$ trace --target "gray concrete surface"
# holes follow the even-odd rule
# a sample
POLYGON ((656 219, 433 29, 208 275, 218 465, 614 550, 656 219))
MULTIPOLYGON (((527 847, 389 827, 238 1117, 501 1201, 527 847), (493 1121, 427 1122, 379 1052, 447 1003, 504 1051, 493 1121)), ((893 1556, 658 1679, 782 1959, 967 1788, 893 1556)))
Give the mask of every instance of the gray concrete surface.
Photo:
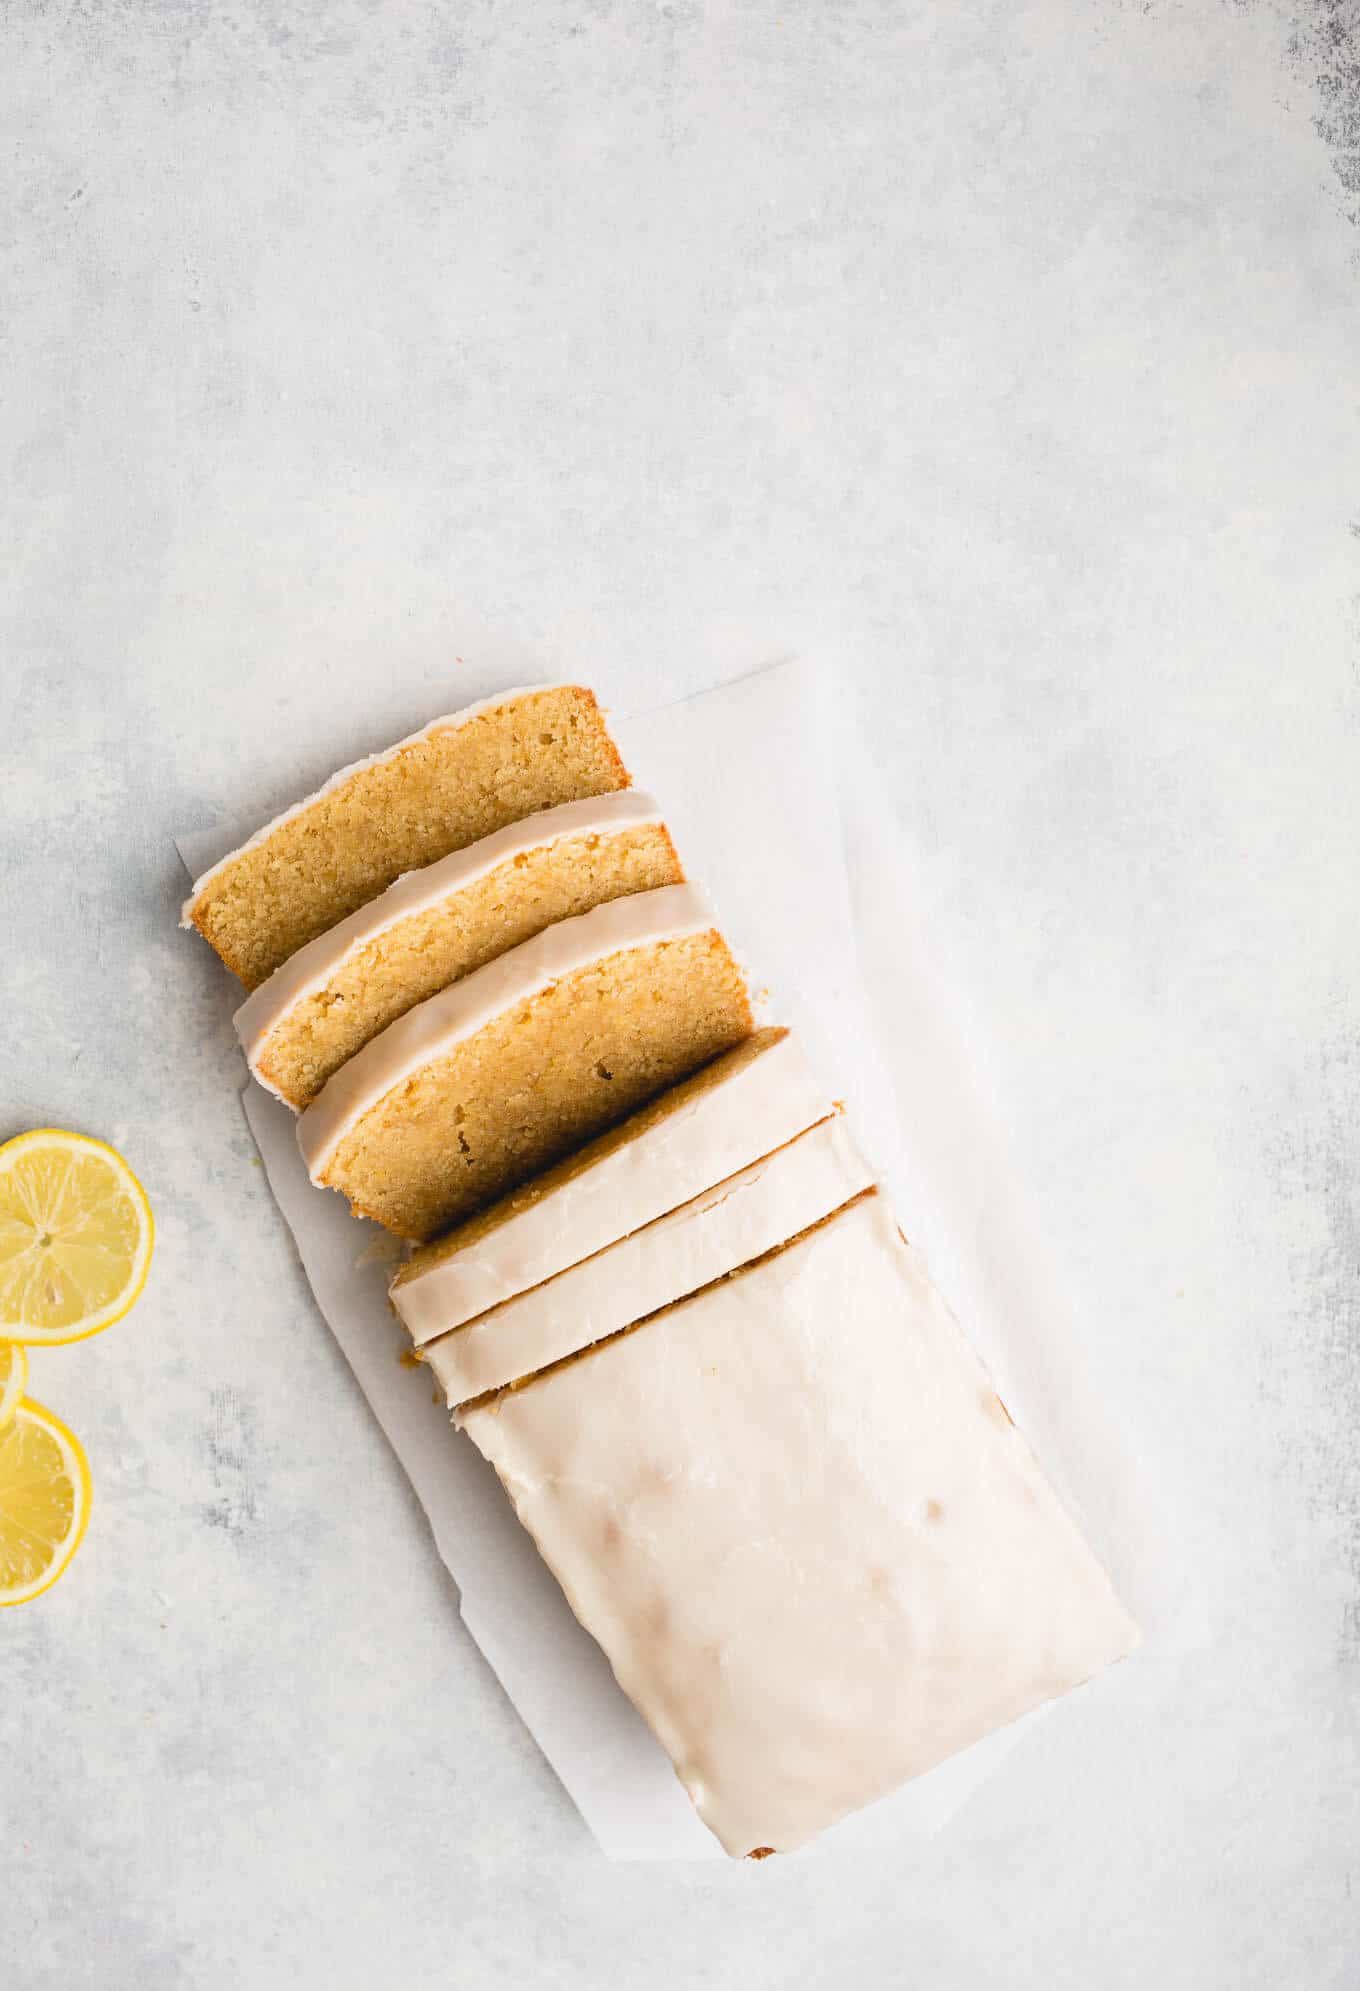
POLYGON ((1353 1991, 1360 1982, 1360 1424, 1356 853, 1360 822, 1357 98, 1353 9, 1049 0, 1030 6, 747 4, 19 4, 1 27, 4 616, 0 636, 0 1133, 55 1120, 115 1139, 145 1176, 162 1228, 149 1294, 120 1330, 34 1362, 32 1388, 85 1434, 98 1483, 91 1537, 57 1590, 0 1623, 0 1846, 6 1991, 271 1987, 945 1987, 945 1991, 1353 1991), (229 994, 205 949, 178 932, 174 829, 283 804, 349 754, 513 675, 577 672, 639 706, 794 649, 838 675, 922 855, 941 946, 990 1088, 1130 1426, 1178 1433, 1195 1493, 1184 1511, 1216 1637, 1195 1662, 1164 1668, 1118 1725, 1093 1700, 1040 1730, 935 1846, 898 1857, 678 1871, 605 1864, 470 1645, 413 1501, 308 1298, 240 1121, 229 994))

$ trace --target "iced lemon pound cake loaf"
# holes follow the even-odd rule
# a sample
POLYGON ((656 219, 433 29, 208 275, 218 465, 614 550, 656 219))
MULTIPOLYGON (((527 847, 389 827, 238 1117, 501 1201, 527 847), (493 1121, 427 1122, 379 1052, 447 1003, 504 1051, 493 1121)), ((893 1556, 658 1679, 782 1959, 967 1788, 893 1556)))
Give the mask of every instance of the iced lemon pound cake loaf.
POLYGON ((757 1027, 745 972, 680 864, 655 802, 633 789, 591 691, 569 683, 508 692, 448 716, 339 774, 198 879, 184 913, 251 991, 235 1021, 254 1076, 297 1111, 297 1143, 311 1179, 417 1247, 392 1280, 391 1301, 459 1423, 498 1473, 519 1517, 720 1844, 735 1856, 783 1852, 1128 1653, 1138 1633, 890 1212, 847 1122, 787 1030, 757 1027))
POLYGON ((576 684, 513 690, 438 719, 387 750, 340 771, 318 792, 277 817, 197 880, 184 908, 183 925, 197 927, 233 972, 252 990, 301 947, 370 900, 408 870, 424 867, 538 810, 628 787, 629 779, 592 691, 576 684))
POLYGON ((731 1855, 792 1850, 838 1819, 1096 1673, 1132 1649, 1138 1634, 1102 1568, 1063 1507, 880 1195, 872 1191, 783 1249, 534 1380, 464 1413, 465 1427, 495 1468, 577 1615, 603 1648, 622 1687, 657 1734, 705 1822, 731 1855))
POLYGON ((255 1077, 299 1110, 309 1104, 330 1076, 372 1037, 424 999, 553 924, 621 896, 681 883, 683 872, 655 801, 632 788, 538 812, 403 878, 290 956, 247 1000, 235 1017, 236 1029, 255 1077))
POLYGON ((298 1121, 299 1144, 313 1180, 346 1193, 354 1209, 409 1239, 423 1240, 626 1116, 634 1108, 750 1034, 754 1023, 746 979, 697 889, 681 884, 621 898, 555 925, 405 1013, 336 1072, 298 1121))

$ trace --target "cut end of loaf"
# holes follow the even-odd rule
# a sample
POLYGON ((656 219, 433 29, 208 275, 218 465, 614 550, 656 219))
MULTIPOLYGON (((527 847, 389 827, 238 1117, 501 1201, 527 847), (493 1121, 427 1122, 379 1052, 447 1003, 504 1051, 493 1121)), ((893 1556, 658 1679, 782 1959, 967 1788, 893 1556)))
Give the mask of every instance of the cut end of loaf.
POLYGON ((724 1055, 712 1060, 638 1110, 518 1187, 460 1222, 417 1251, 396 1270, 393 1288, 419 1278, 456 1254, 474 1250, 500 1228, 591 1171, 612 1154, 638 1140, 725 1082, 790 1035, 785 1026, 767 1026, 756 1030, 724 1055))
POLYGON ((746 980, 720 932, 707 929, 605 956, 553 982, 403 1080, 347 1130, 316 1179, 345 1193, 355 1210, 409 1239, 421 1242, 546 1167, 751 1034, 753 1020, 746 980))

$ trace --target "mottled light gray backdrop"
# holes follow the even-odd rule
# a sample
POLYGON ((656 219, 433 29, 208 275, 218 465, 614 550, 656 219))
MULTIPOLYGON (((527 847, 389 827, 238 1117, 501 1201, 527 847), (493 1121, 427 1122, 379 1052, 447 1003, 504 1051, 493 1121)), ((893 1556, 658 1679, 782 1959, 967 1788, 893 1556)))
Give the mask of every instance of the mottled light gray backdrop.
POLYGON ((99 1502, 79 1564, 45 1601, 0 1620, 0 1976, 8 1991, 711 1987, 1350 1991, 1360 1984, 1360 1367, 1357 1363, 1360 594, 1360 81, 1354 6, 779 0, 495 4, 495 0, 13 3, 0 28, 3 656, 0 660, 0 1133, 55 1120, 120 1142, 147 1180, 162 1226, 153 1282, 133 1320, 96 1343, 36 1359, 32 1387, 87 1436, 99 1502), (679 694, 793 649, 815 653, 867 727, 925 865, 952 985, 1105 1373, 1131 1420, 1176 1434, 1199 1492, 1180 1520, 1200 1559, 1217 1641, 1115 1724, 1094 1696, 1037 1730, 982 1799, 924 1854, 681 1871, 606 1865, 471 1647, 413 1501, 308 1298, 240 1120, 226 981, 200 943, 177 933, 173 829, 283 804, 342 759, 512 676, 579 671, 631 705, 679 694))

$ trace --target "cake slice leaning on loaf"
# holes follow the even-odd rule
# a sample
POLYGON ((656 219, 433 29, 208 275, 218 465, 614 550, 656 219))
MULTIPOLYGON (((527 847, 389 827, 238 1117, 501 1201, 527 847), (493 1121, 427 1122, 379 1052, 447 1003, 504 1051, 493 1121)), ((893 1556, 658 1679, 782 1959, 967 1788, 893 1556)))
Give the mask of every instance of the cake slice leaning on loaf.
POLYGON ((1132 1649, 1138 1632, 879 1194, 870 1192, 778 1252, 524 1385, 466 1411, 463 1424, 496 1471, 576 1613, 607 1654, 620 1684, 658 1736, 703 1819, 731 1855, 790 1851, 839 1818, 1095 1674, 1132 1649))
POLYGON ((317 1095, 329 1077, 370 1039, 418 1003, 558 921, 620 896, 683 882, 684 875, 656 803, 640 791, 626 790, 542 810, 403 878, 290 956, 244 1003, 233 1020, 249 1064, 260 1083, 300 1111, 317 1095))
POLYGON ((197 880, 183 909, 181 925, 197 927, 232 971, 252 990, 301 947, 414 868, 423 867, 537 810, 629 787, 629 776, 609 734, 594 694, 584 686, 566 684, 514 689, 435 720, 385 751, 341 770, 313 795, 276 817, 197 880))
POLYGON ((746 980, 698 890, 681 884, 621 898, 557 924, 405 1013, 336 1072, 298 1121, 298 1142, 313 1181, 345 1192, 354 1210, 420 1242, 626 1116, 634 1108, 749 1035, 754 1024, 746 980))
POLYGON ((776 1150, 616 1243, 428 1344, 422 1353, 453 1410, 489 1392, 519 1383, 747 1265, 833 1213, 871 1185, 873 1173, 854 1147, 842 1112, 836 1112, 776 1150))
POLYGON ((833 1113, 833 1103, 788 1029, 767 1025, 588 1144, 416 1252, 398 1269, 391 1290, 392 1303, 418 1348, 623 1239, 781 1146, 833 1113))

